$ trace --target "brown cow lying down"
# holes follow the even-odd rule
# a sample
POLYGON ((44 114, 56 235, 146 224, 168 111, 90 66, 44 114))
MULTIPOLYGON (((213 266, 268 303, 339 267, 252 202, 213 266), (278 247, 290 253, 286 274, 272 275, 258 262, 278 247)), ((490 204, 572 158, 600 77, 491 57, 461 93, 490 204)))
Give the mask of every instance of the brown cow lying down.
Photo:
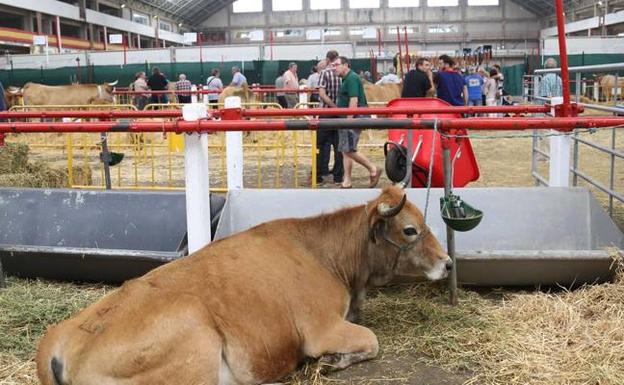
POLYGON ((379 197, 365 204, 310 218, 274 220, 213 243, 191 255, 158 268, 140 278, 132 280, 68 320, 50 328, 40 343, 36 360, 39 379, 44 385, 183 384, 259 384, 278 380, 289 374, 307 357, 319 358, 333 369, 344 368, 355 362, 374 358, 378 352, 378 340, 371 330, 348 321, 356 316, 367 287, 385 284, 409 265, 421 269, 430 280, 446 278, 451 261, 427 226, 419 209, 410 203, 401 188, 391 187, 384 190, 379 197))

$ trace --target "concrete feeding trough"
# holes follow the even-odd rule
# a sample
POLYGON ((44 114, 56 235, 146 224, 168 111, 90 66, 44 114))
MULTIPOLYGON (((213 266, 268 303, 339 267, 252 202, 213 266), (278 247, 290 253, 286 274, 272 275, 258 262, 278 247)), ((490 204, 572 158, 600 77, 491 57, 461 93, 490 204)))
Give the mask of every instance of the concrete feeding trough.
MULTIPOLYGON (((118 282, 141 275, 153 268, 187 254, 185 192, 109 191, 1 188, 0 193, 0 259, 6 273, 23 277, 35 277, 79 281, 118 282)), ((215 229, 224 200, 223 196, 211 195, 211 215, 215 229)))
MULTIPOLYGON (((611 247, 624 248, 624 236, 586 188, 471 188, 454 190, 466 201, 483 211, 484 215, 480 225, 467 233, 455 232, 458 266, 458 279, 461 284, 484 286, 564 285, 568 286, 607 281, 613 277, 612 260, 607 248, 611 247)), ((378 195, 378 190, 247 190, 229 191, 215 239, 222 238, 269 220, 288 217, 304 217, 332 211, 345 206, 362 204, 378 195)), ((440 215, 439 199, 443 194, 443 189, 432 189, 429 200, 428 223, 442 244, 446 246, 445 226, 440 215)), ((408 189, 408 198, 424 210, 426 198, 426 189, 408 189)))

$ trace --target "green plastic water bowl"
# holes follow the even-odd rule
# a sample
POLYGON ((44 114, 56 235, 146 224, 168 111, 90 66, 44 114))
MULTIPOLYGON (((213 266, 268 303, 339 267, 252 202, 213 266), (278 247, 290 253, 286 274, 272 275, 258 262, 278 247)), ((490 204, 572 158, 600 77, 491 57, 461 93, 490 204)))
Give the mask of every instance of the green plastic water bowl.
MULTIPOLYGON (((108 165, 110 166, 114 166, 118 164, 122 161, 124 157, 124 153, 110 152, 108 154, 108 165)), ((100 153, 100 160, 104 162, 104 153, 100 153)))
POLYGON ((483 212, 471 206, 462 200, 457 195, 450 194, 449 197, 441 197, 440 200, 441 213, 443 221, 453 230, 463 232, 472 230, 479 224, 483 217, 483 212))
POLYGON ((111 158, 109 164, 110 166, 114 166, 118 164, 122 161, 124 157, 124 153, 110 152, 111 158))

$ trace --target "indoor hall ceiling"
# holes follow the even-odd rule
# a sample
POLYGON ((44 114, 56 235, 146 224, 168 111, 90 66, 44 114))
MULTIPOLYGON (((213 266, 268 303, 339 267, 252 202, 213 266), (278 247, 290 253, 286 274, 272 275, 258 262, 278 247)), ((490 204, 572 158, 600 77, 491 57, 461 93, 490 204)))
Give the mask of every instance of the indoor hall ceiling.
MULTIPOLYGON (((555 14, 555 0, 510 0, 540 17, 542 18, 551 16, 555 14)), ((587 8, 592 7, 593 9, 594 4, 604 3, 603 1, 593 0, 563 0, 564 12, 568 12, 572 10, 577 10, 581 8, 587 8)), ((618 3, 621 1, 610 1, 609 4, 618 3)))
MULTIPOLYGON (((214 14, 222 9, 227 7, 235 1, 233 0, 138 0, 139 2, 147 4, 181 19, 193 26, 197 26, 214 14)), ((555 0, 510 0, 541 18, 551 16, 555 14, 555 0)), ((590 7, 599 2, 592 0, 563 0, 564 10, 568 11, 574 9, 590 7)), ((613 0, 612 3, 619 3, 619 0, 613 0)))
POLYGON ((144 3, 181 19, 194 26, 198 25, 220 10, 230 5, 235 0, 140 0, 140 2, 144 3))

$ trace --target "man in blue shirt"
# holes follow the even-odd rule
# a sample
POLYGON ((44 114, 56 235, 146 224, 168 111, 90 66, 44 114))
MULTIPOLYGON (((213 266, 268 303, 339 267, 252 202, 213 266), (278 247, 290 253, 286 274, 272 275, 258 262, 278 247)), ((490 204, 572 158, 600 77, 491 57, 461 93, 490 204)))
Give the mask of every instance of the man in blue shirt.
POLYGON ((469 98, 468 103, 469 106, 479 106, 483 105, 482 96, 483 98, 483 92, 482 88, 484 83, 483 77, 473 68, 472 68, 470 73, 465 79, 468 91, 469 98))
POLYGON ((437 87, 437 97, 445 101, 454 106, 463 106, 468 104, 468 93, 466 83, 463 77, 454 69, 455 63, 453 59, 447 55, 443 55, 439 57, 439 71, 435 74, 434 81, 437 87))

